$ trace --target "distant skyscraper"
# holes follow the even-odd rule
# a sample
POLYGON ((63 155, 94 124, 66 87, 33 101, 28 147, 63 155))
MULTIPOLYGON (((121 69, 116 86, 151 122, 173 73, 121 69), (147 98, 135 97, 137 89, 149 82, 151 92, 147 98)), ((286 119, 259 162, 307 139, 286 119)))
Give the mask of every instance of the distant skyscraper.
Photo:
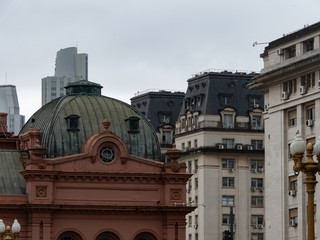
MULTIPOLYGON (((18 99, 16 89, 16 87, 12 85, 0 85, 0 112, 2 113, 6 113, 8 114, 7 118, 8 132, 12 132, 13 134, 17 136, 19 134, 20 130, 24 124, 25 120, 25 116, 21 115, 20 114, 18 99)), ((1 128, 0 126, 0 131, 2 131, 1 128)))
POLYGON ((42 79, 42 106, 54 99, 61 96, 65 96, 65 91, 64 86, 71 82, 82 80, 88 80, 88 54, 83 53, 79 54, 77 52, 77 47, 72 47, 68 48, 62 49, 57 52, 55 67, 55 72, 54 76, 49 76, 42 79))

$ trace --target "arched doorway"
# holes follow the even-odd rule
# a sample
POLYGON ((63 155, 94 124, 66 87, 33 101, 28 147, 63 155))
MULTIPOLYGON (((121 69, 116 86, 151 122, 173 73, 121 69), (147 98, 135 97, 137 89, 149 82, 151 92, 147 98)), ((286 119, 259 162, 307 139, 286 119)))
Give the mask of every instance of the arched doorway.
POLYGON ((72 231, 69 231, 65 232, 61 234, 60 235, 58 238, 58 240, 82 240, 81 236, 77 233, 72 231))
POLYGON ((148 232, 141 232, 143 233, 139 233, 134 239, 135 240, 157 240, 157 238, 152 234, 148 232))
POLYGON ((100 234, 99 235, 96 239, 97 240, 120 240, 120 239, 115 233, 111 232, 104 232, 100 234))

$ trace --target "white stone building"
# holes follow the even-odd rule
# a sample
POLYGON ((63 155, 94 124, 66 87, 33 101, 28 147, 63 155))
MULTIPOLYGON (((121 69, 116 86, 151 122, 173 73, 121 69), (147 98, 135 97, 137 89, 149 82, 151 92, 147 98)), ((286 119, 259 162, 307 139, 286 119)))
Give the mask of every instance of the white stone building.
MULTIPOLYGON (((297 240, 307 239, 307 197, 304 183, 304 176, 302 172, 297 178, 293 171, 293 163, 289 151, 289 147, 298 129, 306 141, 314 143, 320 134, 320 52, 320 22, 314 24, 270 42, 261 55, 264 62, 264 67, 261 71, 261 75, 255 78, 251 88, 260 90, 264 93, 265 109, 264 107, 265 135, 265 220, 266 225, 265 234, 267 240, 281 239, 286 240, 292 239, 297 240)), ((316 237, 320 240, 320 220, 320 211, 315 211, 316 237)), ((315 204, 319 206, 320 196, 320 188, 318 184, 315 196, 315 204)))
MULTIPOLYGON (((16 87, 12 85, 0 85, 0 113, 8 113, 7 118, 8 132, 13 133, 13 135, 18 136, 19 132, 23 126, 25 122, 25 116, 21 115, 20 116, 20 111, 16 87)), ((0 131, 2 131, 1 126, 0 127, 0 131)))
POLYGON ((81 80, 88 80, 88 55, 84 53, 77 54, 77 47, 71 47, 62 49, 57 52, 56 62, 55 67, 55 72, 54 76, 49 76, 42 79, 42 106, 54 99, 61 96, 65 96, 65 91, 64 87, 69 83, 81 80))
POLYGON ((248 74, 240 72, 217 72, 209 71, 198 74, 188 80, 188 88, 176 127, 175 141, 177 148, 185 152, 179 160, 186 163, 189 173, 193 173, 187 186, 187 204, 199 206, 196 210, 186 216, 187 224, 186 236, 188 240, 224 240, 224 232, 230 230, 231 225, 234 231, 234 240, 241 240, 246 239, 260 240, 264 239, 264 136, 262 116, 263 108, 263 96, 260 92, 248 89, 247 85, 257 74, 248 74), (234 226, 230 224, 230 210, 231 206, 234 214, 234 226))

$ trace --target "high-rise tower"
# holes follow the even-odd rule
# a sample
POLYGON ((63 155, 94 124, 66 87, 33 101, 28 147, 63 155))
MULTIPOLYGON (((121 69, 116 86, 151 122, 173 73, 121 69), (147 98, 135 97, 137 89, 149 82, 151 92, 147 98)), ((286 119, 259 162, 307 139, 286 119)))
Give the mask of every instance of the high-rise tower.
MULTIPOLYGON (((18 99, 16 89, 16 87, 12 85, 0 85, 0 113, 6 113, 8 114, 7 118, 8 132, 12 132, 13 134, 17 136, 25 121, 25 116, 21 115, 20 114, 18 99)), ((3 131, 2 126, 3 125, 0 125, 0 129, 1 133, 3 131)))
POLYGON ((42 105, 43 105, 58 97, 65 95, 64 85, 65 86, 69 83, 74 82, 80 80, 88 80, 88 54, 84 53, 77 54, 77 47, 70 47, 68 48, 62 49, 57 52, 55 67, 55 72, 54 76, 49 76, 42 79, 42 105))

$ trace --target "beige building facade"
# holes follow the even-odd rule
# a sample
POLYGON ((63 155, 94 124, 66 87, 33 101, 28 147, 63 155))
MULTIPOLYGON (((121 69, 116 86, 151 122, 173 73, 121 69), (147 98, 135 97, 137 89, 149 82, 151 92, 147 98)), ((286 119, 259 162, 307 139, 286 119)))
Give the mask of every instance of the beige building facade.
MULTIPOLYGON (((265 236, 267 240, 280 239, 286 240, 291 239, 300 240, 307 239, 307 197, 304 183, 304 173, 296 176, 293 171, 293 161, 290 156, 289 147, 298 129, 306 141, 314 143, 320 134, 319 118, 320 114, 320 29, 320 23, 316 23, 282 37, 269 43, 261 55, 264 62, 264 67, 261 71, 261 75, 255 78, 251 88, 260 90, 264 93, 265 153, 265 216, 266 223, 265 236)), ((315 212, 316 238, 320 239, 320 220, 319 210, 315 212)), ((315 196, 315 205, 319 204, 320 189, 318 184, 315 196)))
POLYGON ((187 185, 187 204, 198 208, 186 216, 187 223, 186 240, 209 240, 213 239, 220 240, 225 239, 225 231, 231 231, 232 227, 235 240, 245 239, 264 240, 264 142, 262 114, 263 110, 263 95, 259 92, 248 89, 247 85, 256 74, 249 74, 229 72, 203 72, 188 80, 188 88, 176 127, 175 141, 177 147, 184 152, 179 161, 186 163, 188 172, 193 174, 187 185), (234 214, 234 225, 231 224, 232 220, 230 213, 231 207, 234 214))

